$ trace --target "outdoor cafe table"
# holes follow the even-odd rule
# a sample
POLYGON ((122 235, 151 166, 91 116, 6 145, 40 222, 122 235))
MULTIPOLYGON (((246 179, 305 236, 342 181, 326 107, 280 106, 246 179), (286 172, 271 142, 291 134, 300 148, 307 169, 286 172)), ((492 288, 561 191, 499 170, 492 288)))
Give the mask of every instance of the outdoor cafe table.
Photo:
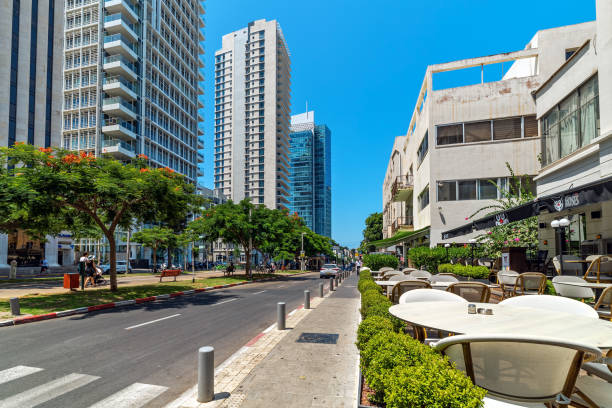
POLYGON ((389 308, 389 312, 400 319, 418 326, 459 334, 477 335, 510 333, 551 338, 562 340, 583 342, 601 348, 612 348, 612 323, 599 319, 585 317, 543 309, 510 306, 500 304, 476 303, 476 308, 489 308, 493 310, 493 315, 475 314, 467 314, 467 303, 445 302, 416 302, 394 305, 389 308))
POLYGON ((588 282, 584 281, 586 282, 559 282, 556 284, 565 285, 576 286, 580 287, 584 287, 588 288, 595 289, 596 293, 596 297, 598 298, 605 289, 612 286, 612 283, 602 283, 588 282))

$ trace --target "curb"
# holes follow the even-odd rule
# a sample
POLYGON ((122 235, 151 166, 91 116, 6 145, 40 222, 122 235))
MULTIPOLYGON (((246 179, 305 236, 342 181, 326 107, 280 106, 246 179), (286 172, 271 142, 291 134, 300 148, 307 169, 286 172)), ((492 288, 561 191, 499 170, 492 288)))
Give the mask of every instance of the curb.
MULTIPOLYGON (((223 289, 243 285, 278 280, 281 276, 262 279, 255 281, 243 281, 235 283, 208 287, 153 296, 115 302, 104 304, 85 307, 37 315, 28 316, 9 320, 0 321, 0 327, 14 326, 39 321, 79 314, 83 314, 112 308, 145 303, 160 300, 165 300, 171 298, 219 289, 223 289)), ((299 276, 311 272, 306 272, 290 275, 285 275, 281 277, 299 276)))

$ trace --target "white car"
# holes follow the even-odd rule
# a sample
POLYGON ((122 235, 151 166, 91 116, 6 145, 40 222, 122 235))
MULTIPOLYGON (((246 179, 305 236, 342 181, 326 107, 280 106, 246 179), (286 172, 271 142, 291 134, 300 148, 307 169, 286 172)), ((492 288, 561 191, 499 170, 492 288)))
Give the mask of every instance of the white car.
MULTIPOLYGON (((127 262, 128 261, 116 261, 116 269, 117 273, 130 273, 132 272, 131 267, 128 267, 127 262)), ((110 273, 110 266, 109 264, 105 264, 103 265, 99 265, 99 268, 104 272, 102 273, 106 274, 110 273)))
POLYGON ((332 278, 336 277, 336 276, 340 270, 340 268, 335 264, 325 264, 321 267, 320 272, 320 278, 332 278))

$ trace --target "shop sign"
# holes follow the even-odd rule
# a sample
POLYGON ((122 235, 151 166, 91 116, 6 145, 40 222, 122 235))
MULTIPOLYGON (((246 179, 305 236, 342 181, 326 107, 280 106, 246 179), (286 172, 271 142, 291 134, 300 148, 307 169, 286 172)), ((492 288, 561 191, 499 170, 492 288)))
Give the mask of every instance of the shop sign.
POLYGON ((508 224, 508 218, 506 213, 502 213, 500 214, 496 214, 495 217, 495 225, 498 226, 508 224))
POLYGON ((580 196, 578 192, 558 199, 553 199, 553 204, 555 209, 559 212, 565 209, 575 207, 580 205, 580 196))

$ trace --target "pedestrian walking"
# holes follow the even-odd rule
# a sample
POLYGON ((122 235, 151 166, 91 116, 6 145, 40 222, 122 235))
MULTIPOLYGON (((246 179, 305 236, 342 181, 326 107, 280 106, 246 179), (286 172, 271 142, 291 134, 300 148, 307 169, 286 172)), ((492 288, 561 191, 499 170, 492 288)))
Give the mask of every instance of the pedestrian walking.
POLYGON ((41 273, 45 273, 48 269, 49 265, 47 260, 45 259, 47 258, 43 258, 43 260, 41 262, 41 273))
POLYGON ((87 276, 87 277, 85 284, 86 287, 90 283, 92 287, 96 287, 94 277, 96 273, 96 270, 94 260, 94 256, 89 256, 87 259, 86 263, 85 272, 87 276))
POLYGON ((79 259, 79 264, 78 268, 81 279, 81 290, 84 290, 85 280, 85 273, 86 265, 88 258, 88 253, 84 252, 82 256, 79 259))

